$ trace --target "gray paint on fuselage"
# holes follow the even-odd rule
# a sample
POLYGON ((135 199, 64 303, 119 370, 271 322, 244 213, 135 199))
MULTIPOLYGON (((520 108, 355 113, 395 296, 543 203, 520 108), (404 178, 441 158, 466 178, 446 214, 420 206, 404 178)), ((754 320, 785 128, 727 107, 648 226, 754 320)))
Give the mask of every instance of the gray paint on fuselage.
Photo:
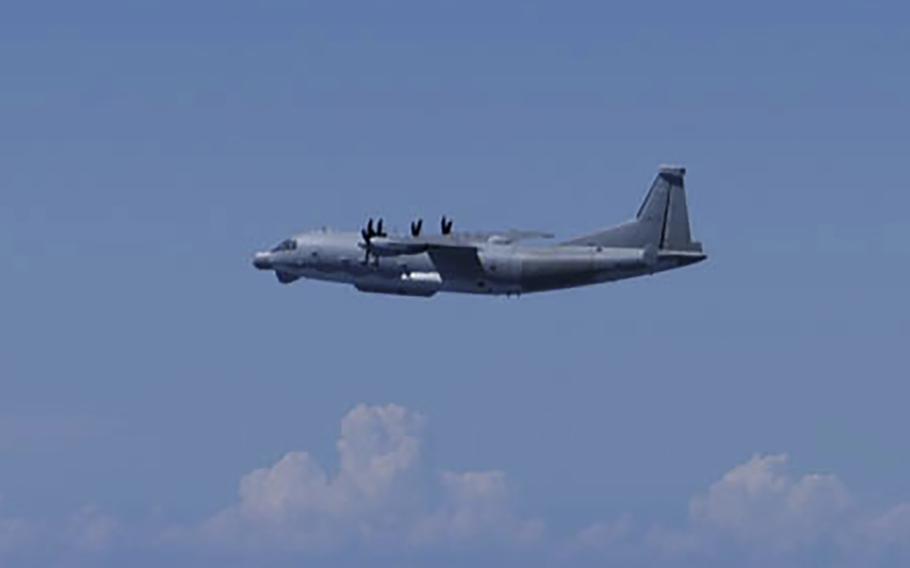
POLYGON ((297 277, 353 284, 362 290, 382 292, 423 295, 429 290, 481 294, 515 294, 568 288, 606 282, 668 270, 685 263, 671 255, 647 265, 642 249, 574 246, 547 247, 489 244, 479 246, 477 255, 484 270, 483 279, 444 279, 435 288, 429 284, 422 286, 406 281, 409 274, 436 274, 436 266, 428 253, 391 256, 370 257, 366 263, 359 233, 320 231, 303 233, 293 237, 297 245, 295 250, 273 253, 272 266, 274 270, 297 277))
POLYGON ((280 281, 285 283, 304 278, 352 284, 361 291, 424 296, 430 296, 439 291, 479 294, 516 294, 575 287, 612 281, 660 272, 699 262, 706 258, 700 243, 691 240, 683 179, 685 169, 662 166, 634 220, 553 246, 530 246, 517 243, 522 239, 551 236, 537 231, 507 231, 499 233, 458 233, 431 236, 377 235, 368 254, 361 233, 324 230, 300 233, 270 251, 256 254, 254 264, 257 268, 275 271, 280 281))

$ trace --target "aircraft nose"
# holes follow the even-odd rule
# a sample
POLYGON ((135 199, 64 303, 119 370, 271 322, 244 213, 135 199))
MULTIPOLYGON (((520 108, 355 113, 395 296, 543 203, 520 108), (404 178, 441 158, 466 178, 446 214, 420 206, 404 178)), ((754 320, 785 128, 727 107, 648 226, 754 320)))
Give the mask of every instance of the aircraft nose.
POLYGON ((253 257, 252 263, 254 267, 260 270, 267 270, 272 268, 271 259, 269 253, 263 252, 257 252, 253 257))

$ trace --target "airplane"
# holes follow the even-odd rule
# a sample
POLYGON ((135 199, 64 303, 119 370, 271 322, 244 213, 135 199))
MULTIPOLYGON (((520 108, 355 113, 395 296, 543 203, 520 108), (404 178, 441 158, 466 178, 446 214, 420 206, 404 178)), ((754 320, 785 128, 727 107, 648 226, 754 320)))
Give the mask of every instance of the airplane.
POLYGON ((707 258, 702 245, 691 238, 684 185, 685 167, 662 166, 635 217, 627 222, 553 245, 545 246, 523 244, 528 239, 553 238, 553 234, 536 231, 453 232, 453 221, 443 215, 438 236, 422 234, 423 220, 412 221, 409 234, 390 234, 385 231, 382 219, 370 219, 360 232, 336 232, 325 229, 302 233, 282 241, 269 251, 254 253, 253 264, 256 269, 274 271, 279 282, 287 284, 303 278, 351 284, 358 290, 366 292, 428 297, 440 292, 451 292, 507 296, 584 286, 657 273, 701 262, 707 258))

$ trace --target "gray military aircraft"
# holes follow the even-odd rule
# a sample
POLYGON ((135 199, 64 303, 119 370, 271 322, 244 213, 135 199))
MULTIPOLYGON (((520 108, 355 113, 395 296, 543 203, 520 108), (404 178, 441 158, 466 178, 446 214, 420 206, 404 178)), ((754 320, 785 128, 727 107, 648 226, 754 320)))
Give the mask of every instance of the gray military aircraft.
POLYGON ((375 224, 372 218, 359 233, 322 230, 299 234, 285 240, 269 251, 255 253, 253 264, 257 269, 274 271, 279 281, 286 284, 305 278, 353 284, 359 291, 429 297, 440 291, 479 294, 518 294, 583 286, 660 272, 696 263, 708 258, 700 244, 691 238, 683 179, 686 171, 682 167, 662 166, 635 218, 622 224, 550 246, 532 246, 520 244, 527 239, 554 237, 549 233, 513 230, 481 233, 454 232, 452 220, 442 217, 440 235, 422 235, 422 219, 411 223, 410 234, 387 234, 380 218, 375 224))

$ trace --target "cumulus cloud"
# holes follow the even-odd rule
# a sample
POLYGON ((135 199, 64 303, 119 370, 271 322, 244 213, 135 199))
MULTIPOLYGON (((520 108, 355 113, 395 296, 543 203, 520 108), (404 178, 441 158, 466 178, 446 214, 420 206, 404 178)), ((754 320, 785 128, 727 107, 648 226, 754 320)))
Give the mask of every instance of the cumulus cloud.
POLYGON ((0 518, 0 554, 19 548, 33 540, 34 534, 34 529, 30 523, 22 519, 14 518, 0 518))
POLYGON ((472 541, 527 542, 540 535, 542 528, 539 522, 521 519, 512 509, 506 476, 498 471, 431 473, 422 459, 421 444, 424 418, 398 405, 376 406, 359 405, 343 417, 338 442, 339 465, 337 473, 331 474, 307 452, 291 451, 273 465, 248 473, 240 480, 239 501, 206 521, 200 531, 204 539, 219 546, 268 547, 290 549, 328 549, 348 543, 382 546, 404 546, 421 547, 434 544, 472 541))
POLYGON ((73 548, 84 551, 97 552, 109 549, 113 544, 120 527, 118 521, 112 516, 101 511, 95 506, 85 506, 71 516, 63 532, 64 542, 73 548))
POLYGON ((690 517, 694 528, 703 533, 710 533, 720 538, 777 550, 787 550, 813 543, 828 535, 842 523, 850 506, 850 499, 845 487, 835 476, 827 474, 810 474, 795 478, 791 477, 786 468, 789 457, 781 455, 755 456, 747 462, 733 468, 709 488, 706 494, 694 498, 690 505, 690 517))
POLYGON ((755 456, 732 469, 690 501, 687 521, 683 527, 670 528, 654 524, 635 527, 628 519, 611 523, 597 523, 579 532, 575 537, 573 550, 628 557, 631 549, 637 559, 652 565, 686 564, 695 560, 703 564, 714 560, 721 564, 735 561, 739 565, 801 566, 811 559, 828 558, 834 564, 854 565, 857 561, 871 566, 893 549, 910 545, 910 505, 900 505, 881 514, 870 513, 857 505, 842 482, 835 475, 814 473, 796 476, 789 472, 789 460, 785 454, 755 456))
POLYGON ((505 475, 499 471, 461 473, 445 472, 441 475, 441 482, 444 493, 444 502, 438 510, 419 519, 412 532, 412 538, 415 542, 423 544, 438 542, 460 543, 479 540, 503 540, 521 542, 531 542, 541 537, 543 532, 543 523, 538 520, 527 520, 519 518, 513 513, 505 475))
POLYGON ((910 503, 902 503, 888 509, 881 513, 865 517, 857 522, 854 538, 849 542, 849 550, 858 561, 865 565, 871 566, 888 559, 895 559, 903 566, 910 564, 910 503))
POLYGON ((592 524, 578 532, 570 546, 577 550, 591 550, 600 551, 611 550, 628 542, 633 534, 634 526, 630 518, 627 516, 613 521, 602 521, 592 524))
MULTIPOLYGON (((35 541, 37 534, 37 528, 33 522, 22 518, 6 515, 0 509, 0 558, 12 552, 31 544, 35 541)), ((2 505, 2 496, 0 496, 0 505, 2 505)))
POLYGON ((521 514, 507 476, 501 471, 434 471, 423 453, 425 421, 421 415, 396 405, 374 406, 358 405, 343 417, 337 442, 337 465, 327 468, 306 451, 290 451, 275 462, 240 477, 236 501, 202 521, 175 527, 163 519, 152 526, 129 526, 91 506, 65 518, 47 521, 0 516, 0 565, 11 558, 44 559, 36 564, 54 564, 57 558, 119 559, 152 550, 193 555, 252 553, 257 559, 276 554, 291 562, 314 553, 333 558, 333 554, 390 553, 393 558, 421 559, 441 552, 443 558, 464 558, 450 554, 467 552, 472 559, 495 558, 525 565, 540 564, 651 566, 902 566, 910 563, 910 502, 875 510, 858 499, 831 473, 793 473, 786 454, 756 455, 728 471, 680 506, 685 519, 671 525, 625 515, 591 524, 565 538, 554 536, 541 521, 521 514), (493 549, 508 556, 486 555, 493 549))
POLYGON ((890 509, 879 515, 867 520, 861 524, 861 531, 866 538, 882 544, 897 545, 910 548, 910 503, 903 503, 890 509))
POLYGON ((119 523, 111 516, 92 506, 86 506, 71 515, 54 519, 42 519, 0 516, 0 566, 15 565, 22 563, 30 565, 58 565, 81 562, 91 559, 97 560, 105 556, 114 546, 116 537, 119 532, 119 523))

